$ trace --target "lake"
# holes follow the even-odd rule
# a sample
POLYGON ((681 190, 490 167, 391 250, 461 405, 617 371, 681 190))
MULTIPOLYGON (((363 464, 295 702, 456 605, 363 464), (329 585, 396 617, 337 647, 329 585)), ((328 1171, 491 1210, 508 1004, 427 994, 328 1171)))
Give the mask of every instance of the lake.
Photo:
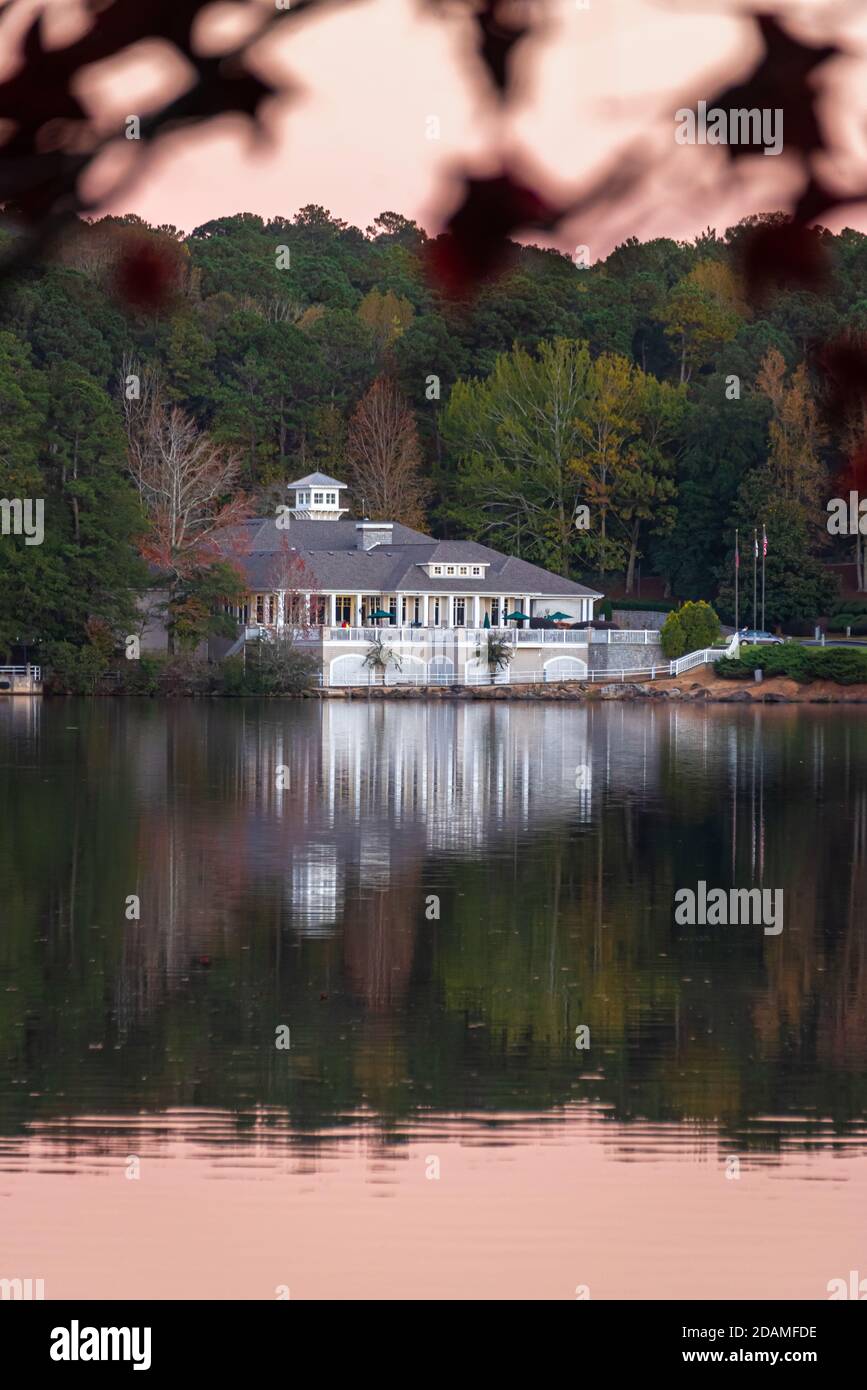
POLYGON ((863 1219, 867 1197, 867 712, 841 707, 705 707, 642 703, 8 700, 0 703, 0 1278, 44 1278, 46 1298, 827 1298, 828 1281, 867 1269, 863 1219), (678 925, 674 894, 697 885, 783 890, 783 927, 678 925))

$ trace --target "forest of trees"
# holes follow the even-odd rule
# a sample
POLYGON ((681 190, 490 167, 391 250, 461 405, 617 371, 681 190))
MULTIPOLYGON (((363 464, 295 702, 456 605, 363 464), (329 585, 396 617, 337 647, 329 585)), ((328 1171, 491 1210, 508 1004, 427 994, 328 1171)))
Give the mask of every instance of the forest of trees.
MULTIPOLYGON (((214 568, 218 531, 248 511, 273 511, 291 478, 318 468, 350 484, 353 505, 448 537, 476 538, 568 576, 635 589, 636 571, 661 577, 671 597, 710 599, 730 617, 734 527, 740 526, 743 564, 750 564, 754 526, 768 530, 767 620, 805 622, 828 610, 837 588, 828 564, 855 560, 864 587, 860 539, 828 535, 826 502, 857 483, 867 400, 839 383, 864 361, 867 338, 867 236, 815 231, 830 270, 826 281, 755 300, 740 272, 742 244, 756 217, 719 235, 709 230, 692 244, 631 239, 590 268, 552 250, 515 246, 512 268, 465 305, 445 301, 424 272, 431 244, 416 224, 389 211, 363 232, 310 205, 284 221, 239 213, 184 233, 126 217, 81 224, 51 259, 30 267, 4 288, 0 311, 0 498, 45 498, 45 543, 28 547, 20 536, 0 538, 0 648, 65 641, 81 644, 132 630, 135 597, 148 582, 148 561, 175 574, 179 632, 190 636, 232 576, 214 568), (159 505, 159 473, 167 439, 202 471, 201 498, 181 537, 159 505), (143 399, 128 399, 129 378, 142 383, 143 399)), ((16 235, 13 223, 0 221, 0 244, 16 235)))

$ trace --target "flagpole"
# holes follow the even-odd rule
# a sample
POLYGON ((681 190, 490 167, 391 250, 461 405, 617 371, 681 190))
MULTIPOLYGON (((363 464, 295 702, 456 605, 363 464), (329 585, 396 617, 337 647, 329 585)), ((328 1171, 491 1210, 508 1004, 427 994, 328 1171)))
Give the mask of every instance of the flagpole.
POLYGON ((762 620, 762 630, 765 630, 765 560, 767 544, 765 524, 763 522, 762 570, 762 584, 761 588, 762 596, 761 604, 762 620))
POLYGON ((739 608, 739 557, 738 534, 738 530, 736 527, 735 554, 735 633, 739 630, 738 616, 739 608))
POLYGON ((754 628, 756 628, 758 615, 757 606, 757 554, 758 550, 757 537, 757 528, 754 528, 754 581, 753 604, 753 610, 754 628))

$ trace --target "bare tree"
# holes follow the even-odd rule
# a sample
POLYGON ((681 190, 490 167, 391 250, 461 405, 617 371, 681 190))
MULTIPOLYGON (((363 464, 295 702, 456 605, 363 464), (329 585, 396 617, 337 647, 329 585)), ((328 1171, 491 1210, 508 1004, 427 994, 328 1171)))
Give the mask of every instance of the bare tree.
POLYGON ((347 442, 347 463, 355 496, 366 500, 368 516, 374 519, 389 519, 422 530, 426 524, 425 508, 430 492, 428 482, 421 476, 422 456, 413 414, 395 385, 386 378, 378 378, 359 403, 350 421, 347 442))
POLYGON ((149 522, 149 531, 141 547, 143 556, 165 576, 170 612, 181 588, 202 571, 219 562, 231 562, 243 553, 244 541, 238 524, 250 514, 247 497, 234 493, 240 470, 239 456, 212 441, 183 410, 165 402, 158 376, 135 373, 132 362, 123 362, 122 396, 128 441, 128 466, 149 522))

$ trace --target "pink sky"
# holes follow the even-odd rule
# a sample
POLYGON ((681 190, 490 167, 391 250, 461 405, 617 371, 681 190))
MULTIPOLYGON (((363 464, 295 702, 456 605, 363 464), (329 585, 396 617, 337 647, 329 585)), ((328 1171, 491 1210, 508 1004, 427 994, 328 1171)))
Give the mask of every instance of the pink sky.
MULTIPOLYGON (((244 210, 283 216, 312 201, 362 228, 385 208, 416 218, 433 231, 454 195, 449 172, 460 164, 490 170, 504 153, 514 158, 525 177, 548 193, 572 195, 638 142, 656 171, 640 198, 611 217, 594 216, 568 229, 558 243, 565 251, 586 243, 595 259, 628 235, 689 237, 711 223, 721 231, 746 213, 783 206, 796 183, 788 157, 742 160, 739 186, 722 186, 726 165, 723 151, 675 146, 673 110, 711 96, 725 80, 747 74, 760 48, 743 6, 667 0, 577 0, 537 0, 537 11, 546 16, 544 31, 522 47, 518 61, 524 96, 503 120, 471 60, 466 22, 459 10, 438 18, 414 0, 360 0, 354 5, 305 18, 258 51, 262 74, 301 93, 274 101, 267 114, 268 143, 260 147, 231 119, 167 139, 144 177, 108 205, 111 211, 135 211, 154 223, 170 222, 187 230, 211 218, 244 210), (440 139, 426 138, 427 117, 439 117, 440 139)), ((867 170, 867 12, 843 25, 837 1, 787 2, 776 7, 804 39, 841 41, 851 55, 827 68, 827 116, 843 156, 827 173, 867 170)), ((151 44, 123 61, 91 68, 81 92, 99 118, 119 125, 126 114, 146 112, 161 84, 183 85, 185 72, 172 61, 169 48, 151 44)), ((216 3, 210 13, 213 41, 238 35, 247 5, 216 3)), ((58 40, 82 23, 80 0, 48 0, 58 40)), ((867 214, 845 209, 829 225, 867 225, 867 214)), ((10 39, 6 39, 4 68, 15 64, 10 39)), ((29 13, 40 0, 26 0, 29 13)), ((267 14, 271 0, 258 0, 267 14)))

